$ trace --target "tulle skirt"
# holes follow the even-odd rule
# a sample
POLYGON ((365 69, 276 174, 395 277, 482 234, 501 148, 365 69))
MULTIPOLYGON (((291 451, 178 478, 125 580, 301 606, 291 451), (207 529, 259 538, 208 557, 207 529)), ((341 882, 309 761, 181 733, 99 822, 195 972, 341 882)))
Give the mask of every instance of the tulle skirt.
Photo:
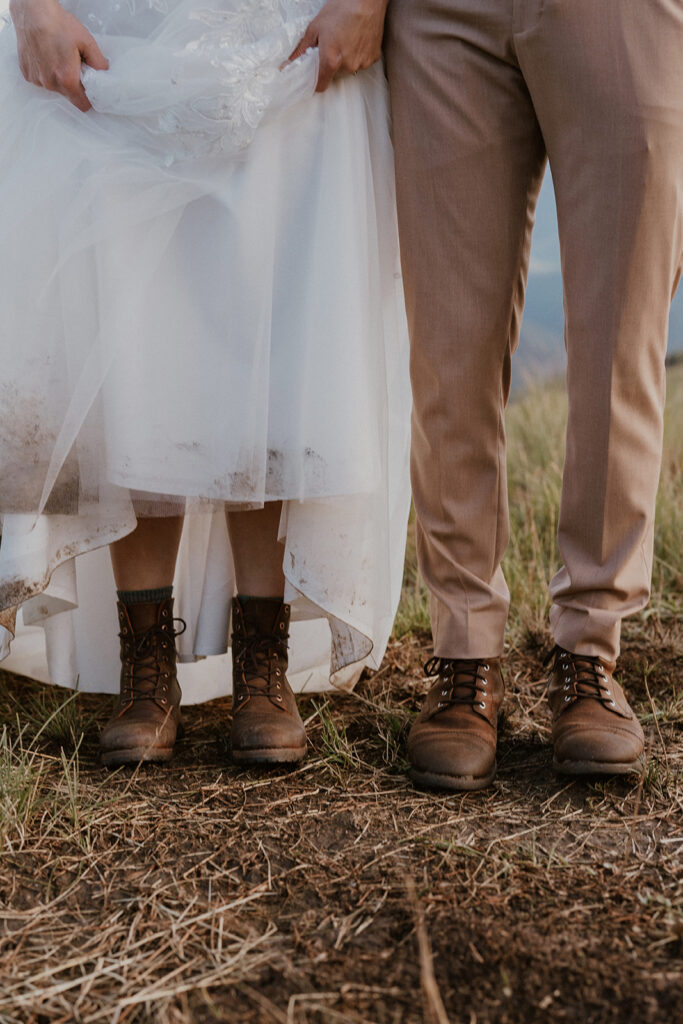
POLYGON ((407 474, 409 399, 407 340, 399 267, 386 83, 380 66, 336 82, 325 94, 316 94, 317 52, 282 67, 320 3, 297 0, 221 0, 209 10, 190 0, 141 4, 78 0, 69 7, 94 34, 111 65, 106 73, 84 69, 83 82, 94 109, 83 115, 61 97, 25 83, 18 69, 12 27, 0 31, 0 581, 0 652, 12 670, 89 690, 115 691, 117 684, 113 579, 102 547, 134 530, 138 516, 186 515, 175 583, 178 611, 188 624, 180 646, 185 701, 199 701, 231 691, 226 650, 234 576, 224 511, 283 501, 280 529, 288 600, 293 610, 292 650, 294 683, 299 689, 348 684, 383 655, 399 597, 409 496, 407 474))

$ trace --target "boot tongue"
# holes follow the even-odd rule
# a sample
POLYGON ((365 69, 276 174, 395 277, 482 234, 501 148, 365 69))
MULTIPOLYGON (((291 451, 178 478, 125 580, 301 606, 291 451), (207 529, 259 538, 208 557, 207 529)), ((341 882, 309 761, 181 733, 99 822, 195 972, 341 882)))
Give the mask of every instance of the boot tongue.
POLYGON ((483 662, 470 660, 463 662, 455 662, 453 667, 452 686, 453 695, 467 700, 474 699, 476 696, 477 684, 482 681, 479 675, 479 667, 483 662))
POLYGON ((135 635, 144 632, 156 624, 159 616, 160 606, 158 602, 143 602, 127 605, 126 610, 135 635))
POLYGON ((242 612, 246 634, 250 636, 257 635, 271 635, 275 633, 275 628, 283 603, 282 598, 265 598, 246 596, 239 596, 235 599, 239 602, 242 612))
POLYGON ((244 597, 238 595, 234 600, 234 609, 240 609, 235 621, 237 628, 233 634, 236 651, 236 663, 249 686, 263 687, 268 690, 273 680, 273 673, 278 667, 278 660, 286 659, 288 608, 281 598, 244 597))

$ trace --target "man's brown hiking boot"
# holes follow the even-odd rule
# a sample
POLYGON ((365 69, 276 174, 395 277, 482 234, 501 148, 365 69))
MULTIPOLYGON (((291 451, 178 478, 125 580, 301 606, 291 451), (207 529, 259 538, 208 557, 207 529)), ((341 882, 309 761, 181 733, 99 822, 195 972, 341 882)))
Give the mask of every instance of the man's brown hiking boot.
POLYGON ((643 731, 620 686, 612 676, 615 666, 597 657, 574 654, 556 646, 546 661, 552 661, 548 690, 548 698, 552 714, 553 767, 560 773, 570 775, 615 775, 642 771, 645 763, 643 731))
POLYGON ((104 726, 100 739, 103 764, 112 766, 143 761, 165 761, 170 760, 181 720, 180 707, 181 693, 176 674, 176 649, 172 598, 157 602, 147 602, 127 605, 121 602, 117 604, 120 629, 121 661, 120 693, 112 716, 104 726))
POLYGON ((305 731, 294 696, 286 677, 288 663, 287 646, 290 608, 279 599, 249 597, 245 600, 237 597, 232 601, 233 711, 231 734, 232 757, 236 763, 249 765, 295 763, 305 756, 307 743, 305 731))
POLYGON ((492 782, 496 771, 497 718, 505 695, 499 659, 451 659, 434 657, 425 664, 425 671, 428 676, 439 676, 428 694, 422 708, 409 733, 407 747, 411 766, 410 776, 418 785, 449 790, 474 790, 484 788, 492 782))

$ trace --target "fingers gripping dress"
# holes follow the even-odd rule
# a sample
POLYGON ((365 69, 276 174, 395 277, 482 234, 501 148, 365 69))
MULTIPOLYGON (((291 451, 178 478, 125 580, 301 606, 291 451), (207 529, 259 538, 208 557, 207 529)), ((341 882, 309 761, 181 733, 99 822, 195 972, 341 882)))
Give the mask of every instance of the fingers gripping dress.
POLYGON ((72 0, 66 5, 93 34, 111 65, 106 73, 84 68, 82 81, 94 109, 83 115, 63 98, 24 82, 17 65, 15 32, 9 23, 0 32, 0 651, 16 672, 92 690, 116 691, 118 671, 113 581, 105 545, 133 530, 138 516, 186 514, 176 577, 177 609, 189 627, 179 641, 184 700, 204 700, 230 691, 227 639, 234 578, 224 511, 283 500, 280 528, 288 600, 293 604, 292 675, 298 689, 350 683, 363 665, 380 663, 399 597, 408 501, 407 467, 409 398, 406 340, 394 210, 393 171, 385 81, 379 64, 316 95, 317 53, 312 49, 288 67, 281 66, 322 3, 316 0, 109 0, 72 0))

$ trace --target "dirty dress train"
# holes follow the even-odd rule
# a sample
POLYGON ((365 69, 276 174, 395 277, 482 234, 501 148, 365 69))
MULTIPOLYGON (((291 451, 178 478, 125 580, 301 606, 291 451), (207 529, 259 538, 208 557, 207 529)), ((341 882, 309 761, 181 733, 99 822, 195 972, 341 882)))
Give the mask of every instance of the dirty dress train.
POLYGON ((106 545, 134 530, 138 516, 186 515, 175 581, 176 609, 188 626, 179 641, 180 677, 186 703, 230 693, 229 608, 236 585, 224 511, 283 501, 280 526, 287 599, 292 605, 291 679, 296 690, 352 685, 364 664, 376 667, 383 656, 399 597, 408 503, 407 471, 409 392, 386 86, 381 66, 338 81, 324 94, 316 94, 317 51, 282 66, 322 3, 311 0, 112 0, 69 0, 65 5, 91 31, 111 65, 105 73, 84 67, 82 80, 93 109, 84 115, 63 98, 24 82, 17 65, 15 32, 8 22, 0 32, 0 651, 7 670, 83 690, 116 691, 118 682, 115 594, 106 545))

